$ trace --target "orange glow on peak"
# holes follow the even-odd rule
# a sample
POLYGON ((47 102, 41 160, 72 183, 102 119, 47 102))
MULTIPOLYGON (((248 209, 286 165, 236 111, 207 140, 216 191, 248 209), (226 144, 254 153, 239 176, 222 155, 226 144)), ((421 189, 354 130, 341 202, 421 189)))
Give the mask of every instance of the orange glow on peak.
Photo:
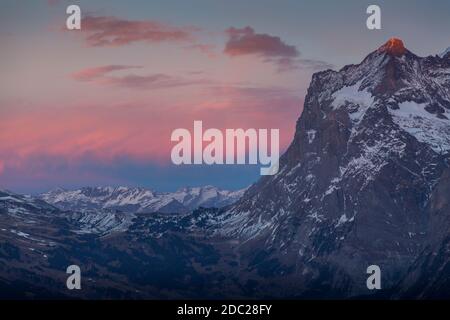
POLYGON ((404 45, 402 40, 397 38, 391 38, 381 47, 380 47, 379 51, 388 53, 389 54, 395 56, 402 56, 406 51, 406 49, 404 45))

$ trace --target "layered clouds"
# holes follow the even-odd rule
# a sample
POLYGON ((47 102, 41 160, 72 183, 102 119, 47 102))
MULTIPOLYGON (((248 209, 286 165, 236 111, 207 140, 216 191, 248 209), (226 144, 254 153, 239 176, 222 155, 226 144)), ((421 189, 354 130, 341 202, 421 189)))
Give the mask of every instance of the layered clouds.
POLYGON ((191 27, 180 27, 174 26, 157 21, 149 20, 129 20, 111 16, 94 16, 90 15, 82 19, 82 31, 85 36, 85 41, 88 46, 123 46, 138 42, 156 43, 163 42, 185 42, 194 40, 192 33, 197 29, 191 27))
MULTIPOLYGON (((16 63, 18 74, 30 75, 26 80, 32 90, 18 84, 2 102, 0 122, 0 167, 1 187, 10 187, 17 190, 43 189, 57 185, 80 184, 141 184, 140 177, 146 176, 150 181, 153 177, 135 169, 145 170, 159 182, 169 184, 159 174, 163 168, 185 178, 182 183, 169 174, 174 189, 189 179, 184 168, 172 169, 170 160, 171 132, 178 128, 191 128, 194 120, 202 120, 205 128, 275 128, 280 129, 281 149, 287 147, 293 135, 296 119, 301 111, 303 92, 312 71, 300 71, 298 67, 318 62, 303 60, 299 49, 278 36, 257 32, 253 27, 237 28, 223 28, 220 32, 193 26, 185 26, 148 19, 130 19, 107 15, 86 15, 83 19, 81 32, 58 31, 71 45, 53 41, 54 30, 49 31, 47 42, 36 48, 36 52, 45 52, 45 59, 21 60, 19 54, 16 63), (59 57, 65 54, 73 57, 62 62, 59 57), (275 71, 289 71, 281 74, 275 71), (43 74, 47 81, 41 81, 43 74), (49 44, 55 45, 50 51, 49 44)), ((191 176, 193 185, 202 175, 197 171, 191 176)), ((224 182, 228 176, 224 168, 221 172, 224 182)), ((217 176, 210 183, 221 183, 217 176)), ((205 179, 214 176, 209 172, 205 179)))
POLYGON ((138 69, 143 68, 139 66, 109 65, 102 66, 83 69, 75 72, 70 76, 75 80, 83 82, 89 82, 101 85, 121 87, 126 88, 147 90, 185 86, 205 84, 212 82, 202 79, 189 79, 178 76, 173 76, 161 73, 149 74, 141 75, 130 73, 123 75, 110 75, 115 71, 138 69))
POLYGON ((244 28, 237 28, 231 27, 225 31, 228 36, 228 40, 224 49, 224 53, 232 57, 251 55, 259 57, 265 62, 275 63, 278 67, 278 71, 289 71, 300 68, 311 68, 315 70, 327 69, 333 66, 329 64, 318 60, 300 58, 300 52, 294 45, 290 45, 284 42, 280 37, 262 33, 258 33, 251 27, 248 26, 244 28))

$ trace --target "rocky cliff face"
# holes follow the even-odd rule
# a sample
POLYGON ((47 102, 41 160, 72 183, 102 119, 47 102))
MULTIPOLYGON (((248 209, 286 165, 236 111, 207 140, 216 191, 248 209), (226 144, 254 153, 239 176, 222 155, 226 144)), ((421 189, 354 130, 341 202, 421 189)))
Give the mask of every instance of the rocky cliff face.
POLYGON ((345 296, 370 294, 366 287, 366 268, 373 264, 381 266, 384 288, 393 287, 427 247, 431 256, 438 250, 447 256, 443 259, 448 262, 449 251, 440 247, 444 238, 448 237, 449 193, 450 180, 448 176, 450 141, 450 56, 421 58, 408 51, 400 40, 392 39, 387 43, 366 57, 360 64, 347 66, 337 72, 329 70, 314 75, 305 100, 304 111, 297 124, 294 140, 280 161, 280 172, 275 176, 263 178, 249 190, 239 202, 226 212, 220 233, 241 239, 243 254, 250 260, 257 259, 254 269, 262 269, 270 265, 273 276, 292 274, 295 285, 291 290, 300 296, 321 288, 332 295, 345 296), (261 258, 255 247, 266 248, 270 253, 261 258))
MULTIPOLYGON (((421 58, 408 51, 400 40, 392 39, 369 55, 360 64, 347 66, 339 71, 328 70, 314 75, 305 100, 304 110, 297 124, 294 140, 280 160, 280 169, 277 175, 264 177, 250 188, 237 203, 221 209, 201 209, 177 215, 146 213, 155 194, 129 190, 87 190, 73 193, 49 194, 47 200, 60 208, 40 200, 0 191, 0 296, 39 297, 43 292, 51 296, 73 296, 85 298, 361 298, 369 296, 388 298, 450 298, 450 54, 421 58), (68 293, 64 288, 66 267, 74 263, 80 265, 88 278, 82 292, 68 293), (382 292, 369 291, 366 286, 367 267, 371 265, 380 265, 382 292), (131 204, 146 210, 132 214, 116 211, 115 204, 127 208, 131 204)), ((175 199, 187 207, 217 199, 214 192, 187 189, 180 190, 175 199)))

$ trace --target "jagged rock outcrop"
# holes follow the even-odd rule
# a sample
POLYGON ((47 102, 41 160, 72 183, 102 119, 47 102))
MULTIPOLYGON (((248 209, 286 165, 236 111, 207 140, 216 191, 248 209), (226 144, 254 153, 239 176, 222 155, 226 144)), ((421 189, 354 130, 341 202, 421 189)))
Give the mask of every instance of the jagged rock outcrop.
POLYGON ((400 39, 391 39, 384 45, 366 57, 360 64, 347 66, 339 71, 330 70, 314 74, 305 101, 304 110, 297 124, 294 140, 280 161, 280 171, 277 175, 263 178, 248 190, 244 197, 227 211, 219 233, 239 238, 242 243, 242 253, 249 261, 258 260, 252 267, 259 271, 270 265, 272 277, 291 275, 291 295, 308 295, 316 291, 333 296, 344 297, 371 294, 366 285, 366 268, 373 264, 381 266, 384 288, 391 288, 404 276, 428 246, 435 246, 434 254, 438 249, 448 262, 449 252, 442 248, 444 238, 449 235, 448 221, 450 197, 443 190, 449 190, 450 181, 448 177, 450 149, 450 55, 421 58, 407 50, 400 39), (269 252, 262 257, 256 248, 265 248, 269 252))

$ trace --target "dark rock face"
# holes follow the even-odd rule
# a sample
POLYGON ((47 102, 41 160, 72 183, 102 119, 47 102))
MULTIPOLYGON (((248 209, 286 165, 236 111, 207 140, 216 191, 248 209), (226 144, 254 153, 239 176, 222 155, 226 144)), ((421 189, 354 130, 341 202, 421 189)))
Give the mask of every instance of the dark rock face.
POLYGON ((425 244, 424 249, 413 264, 408 270, 406 275, 398 285, 392 290, 395 298, 419 298, 450 299, 450 238, 449 234, 450 226, 450 203, 449 199, 450 191, 450 170, 447 168, 437 183, 432 196, 430 199, 427 209, 431 213, 426 224, 427 240, 425 244))
MULTIPOLYGON (((89 298, 369 298, 450 298, 450 73, 450 55, 421 58, 406 50, 400 40, 392 40, 368 56, 360 64, 347 66, 338 72, 330 70, 314 74, 305 101, 304 111, 297 123, 295 136, 288 150, 280 159, 280 169, 277 175, 264 177, 246 191, 238 202, 223 209, 201 209, 177 215, 158 214, 146 212, 124 213, 102 205, 91 210, 81 210, 65 197, 64 208, 52 206, 40 200, 0 191, 0 289, 7 296, 44 297, 63 296, 89 298), (82 265, 86 278, 83 292, 68 293, 65 289, 65 268, 72 263, 82 265), (366 288, 367 268, 370 264, 380 266, 383 292, 373 292, 366 288)), ((56 206, 59 192, 51 197, 56 206)), ((211 198, 194 196, 186 200, 211 198)))
MULTIPOLYGON (((390 42, 370 55, 360 64, 345 67, 340 72, 326 71, 314 75, 306 98, 304 111, 298 122, 294 141, 280 161, 280 171, 276 176, 264 178, 248 190, 244 197, 228 211, 223 226, 227 235, 239 237, 245 244, 242 250, 250 259, 258 253, 257 246, 274 249, 263 261, 276 261, 274 272, 290 273, 296 285, 291 294, 306 295, 317 289, 341 297, 370 294, 366 286, 366 268, 373 264, 381 266, 384 289, 393 287, 431 243, 437 247, 432 252, 440 251, 439 258, 447 262, 450 253, 443 248, 444 237, 448 235, 450 180, 447 174, 450 146, 450 80, 448 74, 450 60, 433 57, 419 58, 395 42, 390 48, 390 42)), ((445 277, 450 277, 447 264, 445 277)))

